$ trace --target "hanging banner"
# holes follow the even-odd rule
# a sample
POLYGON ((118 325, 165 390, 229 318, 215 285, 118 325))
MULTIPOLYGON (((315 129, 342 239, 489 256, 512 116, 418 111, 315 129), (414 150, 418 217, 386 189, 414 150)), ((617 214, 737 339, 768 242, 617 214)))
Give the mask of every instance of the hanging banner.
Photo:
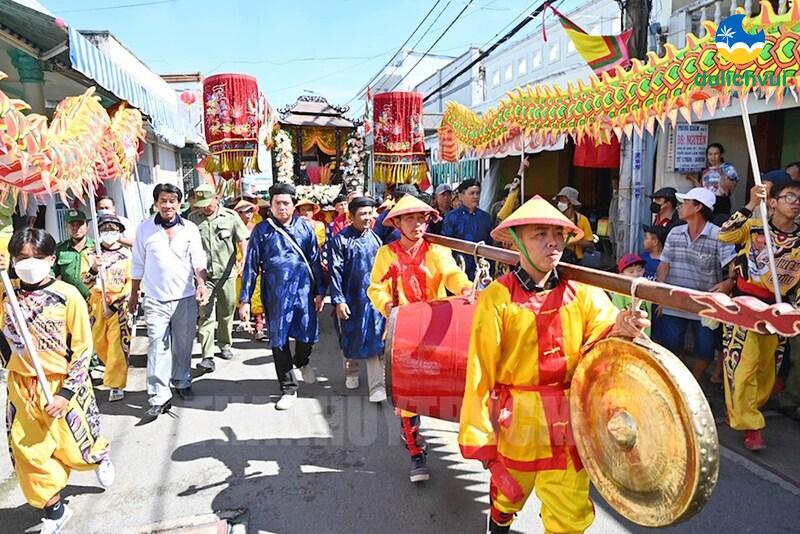
POLYGON ((205 135, 209 149, 213 157, 209 161, 212 166, 209 170, 218 172, 227 178, 255 170, 258 142, 259 121, 258 110, 259 95, 256 79, 252 76, 241 74, 217 74, 204 79, 203 88, 205 135))
POLYGON ((427 168, 424 140, 424 131, 422 119, 423 97, 419 92, 390 92, 374 95, 374 150, 375 156, 374 177, 377 182, 390 184, 399 183, 420 183, 426 178, 427 168))

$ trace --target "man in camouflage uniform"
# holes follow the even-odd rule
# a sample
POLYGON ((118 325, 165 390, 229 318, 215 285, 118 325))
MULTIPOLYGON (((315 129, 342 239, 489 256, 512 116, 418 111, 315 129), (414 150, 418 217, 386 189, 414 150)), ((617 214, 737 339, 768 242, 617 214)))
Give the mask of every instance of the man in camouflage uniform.
POLYGON ((197 225, 200 232, 203 246, 208 258, 207 269, 207 286, 210 296, 208 303, 202 307, 200 313, 198 333, 202 351, 202 360, 199 366, 210 372, 215 369, 214 356, 214 339, 221 350, 219 357, 229 361, 233 356, 231 341, 234 312, 237 304, 236 285, 237 272, 236 263, 236 246, 244 248, 249 235, 247 229, 236 212, 222 206, 212 185, 204 184, 195 189, 196 200, 189 220, 197 225))

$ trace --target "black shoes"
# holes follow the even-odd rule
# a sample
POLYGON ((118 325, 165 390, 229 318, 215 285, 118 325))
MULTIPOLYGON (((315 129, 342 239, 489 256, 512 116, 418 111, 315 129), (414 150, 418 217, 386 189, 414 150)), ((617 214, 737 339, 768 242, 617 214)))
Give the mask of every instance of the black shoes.
POLYGON ((189 401, 193 400, 194 396, 191 386, 186 388, 176 388, 176 392, 181 399, 185 401, 189 401))

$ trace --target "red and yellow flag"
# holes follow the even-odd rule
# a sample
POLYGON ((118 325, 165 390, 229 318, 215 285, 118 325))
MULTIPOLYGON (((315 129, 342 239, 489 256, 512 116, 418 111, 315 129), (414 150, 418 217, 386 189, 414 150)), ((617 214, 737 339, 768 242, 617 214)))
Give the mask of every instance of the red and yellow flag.
POLYGON ((552 6, 548 6, 556 15, 568 36, 572 41, 576 50, 597 75, 607 71, 613 71, 617 66, 626 67, 630 61, 628 49, 628 42, 632 34, 632 30, 627 30, 618 35, 594 35, 588 34, 582 29, 552 6))

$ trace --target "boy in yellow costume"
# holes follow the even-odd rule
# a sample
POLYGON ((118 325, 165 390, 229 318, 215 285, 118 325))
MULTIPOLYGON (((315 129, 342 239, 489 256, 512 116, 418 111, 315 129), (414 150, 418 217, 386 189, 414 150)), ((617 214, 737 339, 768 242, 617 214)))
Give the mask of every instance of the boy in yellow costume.
MULTIPOLYGON (((770 399, 776 379, 776 356, 782 349, 782 340, 776 335, 765 335, 724 324, 723 329, 723 359, 724 387, 728 419, 731 428, 745 431, 744 444, 749 450, 759 450, 767 447, 761 432, 765 426, 764 415, 758 410, 770 399)), ((752 189, 749 203, 730 217, 722 226, 719 236, 720 242, 740 245, 741 249, 734 262, 736 275, 734 294, 756 297, 769 304, 774 303, 773 278, 769 268, 762 219, 754 212, 766 197, 766 186, 757 186, 752 189)), ((800 183, 791 181, 789 175, 779 171, 777 179, 771 171, 764 180, 772 184, 769 190, 770 230, 781 294, 792 304, 796 304, 798 285, 800 281, 800 227, 794 222, 800 214, 800 183)))
POLYGON ((99 436, 99 416, 89 375, 89 363, 92 353, 92 340, 86 303, 76 288, 49 275, 55 259, 56 243, 44 230, 27 228, 13 235, 8 247, 15 271, 20 280, 15 292, 53 395, 52 403, 46 401, 25 344, 11 312, 7 296, 3 293, 0 308, 0 324, 11 352, 3 354, 8 363, 8 385, 7 425, 9 446, 18 482, 29 504, 44 511, 42 534, 59 533, 73 513, 60 499, 60 492, 66 487, 71 470, 95 470, 102 487, 110 487, 114 478, 114 468, 110 461, 108 442, 99 436))
MULTIPOLYGON (((465 274, 458 268, 449 249, 424 241, 423 236, 431 217, 438 218, 438 211, 408 193, 392 208, 383 221, 384 226, 398 229, 401 235, 400 239, 378 249, 371 274, 370 285, 367 292, 374 307, 388 318, 393 307, 415 302, 433 300, 446 297, 446 289, 455 294, 465 294, 471 291, 472 285, 465 274)), ((420 417, 416 414, 404 411, 398 411, 401 421, 403 440, 411 458, 410 481, 415 482, 429 480, 430 474, 426 464, 426 456, 423 439, 419 434, 420 417)))
POLYGON ((541 515, 546 533, 581 533, 593 522, 594 510, 589 497, 589 479, 580 462, 569 425, 569 391, 572 374, 587 347, 609 335, 638 336, 649 323, 639 311, 618 311, 601 289, 566 279, 556 268, 565 247, 565 233, 580 240, 583 231, 541 197, 536 196, 520 207, 491 233, 495 240, 513 243, 521 255, 520 266, 492 283, 480 295, 473 320, 467 365, 466 384, 461 413, 459 443, 464 457, 481 460, 491 473, 490 498, 491 506, 490 533, 508 533, 515 513, 519 512, 534 489, 542 503, 541 515))
POLYGON ((90 287, 89 304, 93 339, 95 351, 105 366, 103 384, 109 388, 109 402, 115 402, 124 398, 124 390, 127 384, 128 363, 132 333, 129 321, 128 298, 131 291, 131 252, 129 248, 122 246, 119 240, 125 230, 124 226, 116 215, 101 215, 98 220, 99 238, 101 242, 102 256, 101 260, 97 260, 96 253, 92 253, 91 268, 84 278, 84 283, 90 287), (103 292, 98 279, 99 262, 104 265, 105 307, 103 301, 103 292))

